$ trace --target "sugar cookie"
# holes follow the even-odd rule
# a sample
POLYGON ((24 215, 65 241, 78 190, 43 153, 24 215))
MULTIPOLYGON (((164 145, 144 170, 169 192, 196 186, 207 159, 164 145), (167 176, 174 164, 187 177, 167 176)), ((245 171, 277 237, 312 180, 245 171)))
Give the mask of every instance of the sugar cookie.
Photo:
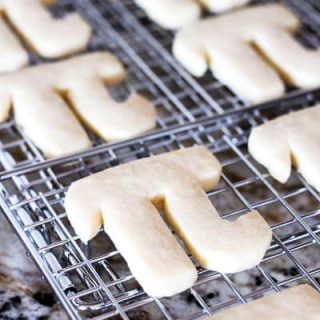
POLYGON ((299 21, 289 10, 279 4, 269 4, 239 10, 222 16, 208 18, 189 25, 177 33, 174 41, 173 52, 176 57, 189 72, 196 76, 202 76, 206 71, 209 65, 215 77, 228 86, 241 98, 253 103, 259 103, 282 96, 285 91, 285 84, 273 66, 278 70, 288 83, 301 88, 312 88, 320 85, 320 50, 309 50, 303 47, 293 38, 292 34, 299 26, 299 21))
MULTIPOLYGON (((0 0, 0 16, 3 15, 7 18, 27 44, 33 48, 40 56, 47 58, 56 58, 70 54, 85 48, 88 43, 91 32, 90 26, 76 13, 71 13, 61 19, 54 19, 45 7, 54 3, 56 1, 40 0, 0 0)), ((27 53, 14 34, 0 17, 0 48, 1 52, 0 63, 0 72, 6 72, 16 70, 28 63, 28 57, 27 53)))
POLYGON ((145 10, 148 16, 162 27, 168 29, 177 29, 199 18, 201 14, 201 9, 199 4, 193 0, 159 0, 155 1, 145 0, 134 0, 141 8, 145 10))
POLYGON ((111 85, 121 82, 125 76, 125 71, 120 61, 112 54, 105 52, 95 52, 58 62, 27 68, 12 74, 0 76, 0 121, 4 121, 8 116, 11 107, 13 104, 16 122, 22 126, 26 134, 43 152, 48 157, 55 157, 82 150, 92 145, 86 133, 68 106, 63 98, 69 101, 73 110, 84 123, 107 141, 115 141, 129 138, 153 128, 156 116, 153 104, 137 94, 132 94, 125 102, 115 102, 108 92, 103 84, 111 85))
POLYGON ((243 6, 251 1, 252 0, 200 0, 200 3, 202 3, 202 5, 212 12, 220 13, 223 12, 243 6))
POLYGON ((0 18, 0 73, 11 72, 21 68, 28 63, 28 54, 24 49, 21 44, 7 24, 0 18))
POLYGON ((148 294, 156 296, 168 296, 186 289, 192 285, 195 280, 195 269, 190 264, 186 255, 175 240, 156 208, 163 208, 165 219, 178 234, 194 257, 203 267, 223 272, 235 272, 251 268, 259 263, 271 241, 271 229, 257 211, 253 211, 232 222, 221 219, 205 193, 218 183, 221 171, 221 165, 211 152, 204 147, 197 146, 143 159, 108 169, 80 180, 72 184, 66 195, 65 206, 68 217, 76 232, 83 241, 87 241, 96 235, 103 221, 105 230, 128 263, 130 270, 148 294))
POLYGON ((315 320, 319 319, 320 309, 320 293, 313 289, 310 285, 304 284, 284 290, 279 293, 275 293, 256 300, 252 301, 247 304, 238 306, 222 312, 219 312, 215 315, 210 317, 202 318, 202 320, 268 320, 272 319, 281 320, 303 320, 301 319, 315 320))
POLYGON ((145 0, 134 0, 141 8, 145 10, 148 16, 162 27, 168 29, 178 29, 200 18, 201 14, 201 6, 213 12, 223 12, 243 5, 249 2, 251 0, 203 0, 199 1, 195 0, 159 0, 155 1, 145 0))
POLYGON ((249 153, 260 163, 267 168, 271 175, 281 183, 285 183, 290 176, 292 164, 297 167, 306 180, 320 192, 320 170, 319 166, 320 160, 320 105, 288 114, 270 121, 253 129, 250 135, 248 143, 249 153))

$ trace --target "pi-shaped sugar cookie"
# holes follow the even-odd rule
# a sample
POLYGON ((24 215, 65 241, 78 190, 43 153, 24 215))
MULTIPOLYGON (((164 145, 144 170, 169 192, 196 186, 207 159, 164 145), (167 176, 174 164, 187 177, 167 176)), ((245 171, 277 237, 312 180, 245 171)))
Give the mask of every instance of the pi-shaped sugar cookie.
POLYGON ((195 76, 202 76, 206 71, 209 65, 215 77, 223 83, 227 85, 241 98, 253 103, 260 103, 283 95, 285 91, 284 81, 292 85, 303 88, 312 88, 320 85, 320 51, 303 48, 291 34, 299 27, 299 20, 288 10, 279 4, 269 4, 243 9, 222 16, 209 18, 189 25, 176 34, 173 47, 174 56, 195 76))
POLYGON ((196 20, 198 20, 201 14, 201 8, 202 6, 213 12, 220 12, 232 9, 243 5, 249 2, 251 0, 204 0, 200 1, 194 0, 159 0, 155 1, 145 0, 134 0, 141 8, 145 10, 148 16, 162 27, 168 29, 178 29, 196 20))
POLYGON ((310 286, 306 284, 305 284, 287 289, 278 293, 274 293, 259 299, 255 300, 243 305, 237 306, 225 311, 219 312, 215 315, 210 317, 202 318, 202 320, 268 320, 272 319, 279 320, 315 320, 319 319, 320 309, 320 293, 310 286))
POLYGON ((65 206, 68 217, 77 234, 85 242, 95 236, 103 222, 105 231, 110 237, 127 262, 130 270, 148 294, 159 297, 171 295, 189 288, 196 279, 196 270, 166 225, 157 209, 163 210, 165 219, 182 240, 195 259, 204 267, 223 272, 235 272, 253 267, 259 263, 271 241, 271 229, 257 211, 253 211, 232 222, 221 219, 205 193, 218 183, 222 166, 206 147, 192 147, 136 161, 109 169, 80 180, 72 184, 66 195, 65 206))
POLYGON ((125 71, 121 63, 114 55, 104 52, 97 52, 65 60, 65 61, 30 67, 14 73, 0 76, 0 122, 8 118, 11 107, 13 105, 16 122, 23 128, 25 133, 47 157, 55 157, 64 155, 87 148, 91 143, 85 131, 79 122, 75 115, 86 125, 107 141, 117 141, 133 137, 154 127, 156 115, 154 105, 139 95, 134 93, 124 102, 117 102, 111 97, 104 85, 112 85, 122 82, 125 76, 125 71))
POLYGON ((78 14, 74 13, 69 14, 62 19, 54 19, 44 6, 55 3, 55 0, 0 0, 0 72, 8 72, 16 70, 28 63, 28 55, 13 32, 1 16, 5 17, 14 27, 25 42, 41 56, 47 58, 54 58, 63 56, 83 49, 88 43, 91 31, 89 26, 78 14))
POLYGON ((292 164, 297 167, 306 180, 320 192, 320 105, 300 111, 291 113, 266 123, 253 129, 250 135, 248 143, 249 151, 256 160, 268 169, 271 175, 281 183, 285 183, 290 176, 292 164))

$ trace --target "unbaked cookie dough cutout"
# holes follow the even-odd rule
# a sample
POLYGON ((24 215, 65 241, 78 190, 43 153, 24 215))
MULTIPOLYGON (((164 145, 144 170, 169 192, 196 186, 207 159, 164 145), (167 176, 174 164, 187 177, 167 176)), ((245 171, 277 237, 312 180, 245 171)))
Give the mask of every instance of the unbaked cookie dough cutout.
POLYGON ((291 166, 294 165, 310 185, 320 192, 320 105, 316 106, 282 116, 268 122, 253 129, 249 137, 248 145, 249 151, 254 158, 260 163, 267 168, 271 175, 280 182, 284 183, 289 179, 291 171, 291 166))
POLYGON ((242 9, 222 16, 208 18, 189 25, 177 33, 173 46, 173 52, 178 61, 193 75, 200 77, 210 68, 216 78, 228 86, 241 98, 252 103, 261 103, 282 96, 285 92, 285 83, 301 88, 312 88, 320 85, 320 50, 305 49, 292 35, 299 27, 299 20, 286 8, 279 4, 268 4, 242 9))
POLYGON ((68 59, 63 61, 30 67, 13 73, 0 76, 0 121, 6 121, 13 106, 16 123, 21 126, 25 133, 44 154, 48 158, 61 156, 85 149, 92 145, 85 130, 80 123, 78 118, 106 141, 116 141, 130 138, 154 128, 156 119, 155 107, 152 103, 136 93, 132 93, 125 102, 116 102, 109 94, 105 86, 121 83, 125 77, 125 70, 120 61, 112 54, 105 52, 96 52, 68 59))
POLYGON ((170 231, 157 209, 162 209, 166 221, 180 237, 191 254, 203 267, 222 272, 236 272, 254 267, 261 261, 271 241, 272 233, 267 223, 257 211, 252 211, 231 222, 221 218, 205 193, 211 189, 220 181, 221 165, 214 155, 205 147, 195 146, 140 160, 117 166, 74 182, 68 190, 65 200, 66 213, 77 235, 85 242, 95 237, 104 221, 104 229, 127 262, 130 270, 148 294, 156 297, 169 296, 187 289, 193 285, 196 280, 196 270, 170 231))
POLYGON ((41 56, 47 58, 55 58, 67 55, 76 52, 85 48, 88 43, 91 32, 90 26, 76 13, 71 13, 60 19, 53 18, 46 7, 57 2, 54 0, 0 0, 0 72, 10 72, 20 68, 28 63, 28 55, 19 40, 17 34, 6 24, 4 16, 27 44, 41 56))
POLYGON ((320 310, 320 293, 307 284, 303 284, 282 291, 278 293, 273 293, 269 295, 250 302, 247 304, 237 306, 225 311, 219 312, 215 315, 210 317, 202 318, 202 320, 268 320, 272 319, 281 320, 302 320, 304 319, 315 320, 319 318, 320 310))
POLYGON ((178 29, 200 18, 202 9, 205 8, 212 12, 219 13, 242 6, 249 2, 251 0, 203 0, 199 1, 195 0, 159 0, 155 1, 145 0, 134 0, 146 13, 148 16, 162 27, 168 29, 178 29))

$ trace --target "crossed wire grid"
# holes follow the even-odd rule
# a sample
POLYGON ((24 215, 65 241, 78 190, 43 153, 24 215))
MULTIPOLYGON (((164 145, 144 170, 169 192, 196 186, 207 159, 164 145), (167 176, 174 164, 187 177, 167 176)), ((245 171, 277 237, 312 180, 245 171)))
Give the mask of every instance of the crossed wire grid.
POLYGON ((0 158, 7 171, 2 174, 0 181, 0 201, 5 213, 72 319, 139 319, 148 315, 153 319, 197 319, 202 316, 214 314, 219 311, 301 283, 308 282, 320 291, 320 261, 311 257, 319 257, 320 241, 320 195, 295 171, 287 184, 281 185, 271 178, 269 174, 253 160, 247 152, 246 141, 251 128, 281 114, 313 105, 320 101, 320 90, 312 94, 284 102, 276 108, 272 106, 201 121, 135 139, 129 142, 107 145, 93 153, 89 153, 81 157, 73 156, 64 161, 58 159, 16 169, 15 161, 8 152, 0 150, 0 158), (195 262, 198 272, 198 280, 193 288, 170 298, 159 299, 147 296, 131 274, 124 260, 102 229, 87 247, 79 241, 68 221, 63 204, 66 191, 71 182, 118 164, 190 146, 196 144, 205 145, 219 158, 223 165, 222 181, 208 195, 213 204, 224 219, 234 219, 256 208, 268 222, 273 231, 273 241, 264 259, 258 267, 236 274, 223 274, 203 269, 195 262))
MULTIPOLYGON (((221 111, 217 102, 214 107, 209 106, 203 97, 193 91, 191 85, 174 72, 173 68, 152 48, 148 59, 142 56, 138 56, 121 35, 102 16, 88 0, 59 0, 56 5, 49 7, 54 17, 62 17, 68 13, 78 11, 91 25, 93 29, 93 34, 87 50, 81 53, 106 50, 115 54, 125 66, 127 73, 127 79, 122 84, 109 88, 111 94, 118 102, 126 99, 131 92, 137 92, 153 102, 157 111, 157 119, 156 130, 168 128, 217 114, 221 111), (157 65, 156 70, 152 67, 157 65)), ((13 116, 7 121, 0 124, 0 148, 8 152, 14 157, 17 166, 25 166, 43 160, 43 155, 24 134, 22 129, 17 125, 13 116)), ((52 61, 40 58, 35 52, 28 51, 30 64, 34 65, 52 61)), ((95 146, 106 143, 88 129, 88 133, 95 146)), ((0 166, 0 172, 4 168, 0 166)))
MULTIPOLYGON (((225 105, 225 110, 239 109, 246 105, 220 84, 216 83, 217 96, 211 97, 187 75, 176 74, 176 68, 160 53, 150 47, 153 57, 143 55, 138 42, 132 43, 131 37, 119 32, 111 17, 107 17, 110 24, 97 10, 91 9, 89 2, 80 0, 75 3, 78 10, 94 25, 96 34, 90 49, 106 47, 117 54, 129 69, 129 88, 116 88, 115 97, 124 98, 131 89, 151 91, 156 101, 167 101, 179 110, 173 117, 180 127, 135 139, 131 142, 105 146, 83 154, 69 157, 65 160, 50 161, 32 165, 35 161, 43 161, 41 154, 19 130, 12 120, 2 125, 0 129, 9 132, 9 142, 5 141, 0 150, 1 169, 9 171, 1 176, 1 204, 7 216, 58 296, 70 316, 75 319, 85 318, 103 319, 115 316, 122 318, 139 318, 147 312, 160 319, 193 319, 214 313, 221 309, 251 300, 271 291, 277 291, 302 281, 310 282, 319 290, 319 265, 310 259, 319 249, 319 196, 296 172, 287 186, 280 186, 247 155, 245 144, 248 132, 251 127, 265 121, 269 116, 296 108, 311 105, 319 100, 319 92, 298 96, 293 100, 282 100, 277 102, 278 109, 271 108, 233 113, 228 116, 199 121, 203 113, 210 116, 223 113, 221 106, 225 105), (224 218, 232 219, 254 208, 259 210, 273 227, 274 240, 262 264, 253 270, 236 275, 225 275, 201 269, 198 265, 199 280, 196 285, 186 293, 167 299, 155 299, 146 295, 131 275, 122 257, 102 231, 89 246, 84 246, 74 234, 65 215, 63 204, 66 189, 72 181, 120 163, 188 146, 202 143, 218 155, 224 166, 222 182, 208 195, 224 218), (182 310, 176 310, 177 300, 187 301, 182 310), (250 290, 244 286, 242 277, 249 279, 250 290), (284 265, 280 279, 277 265, 284 265), (143 75, 142 80, 130 80, 139 74, 143 75), (193 125, 184 124, 191 120, 197 122, 193 125), (175 119, 185 116, 189 121, 175 119), (175 80, 179 85, 177 90, 174 84, 175 80), (188 105, 188 110, 184 110, 184 105, 188 105)), ((60 16, 73 9, 70 1, 61 1, 52 13, 60 16)), ((170 128, 169 120, 159 121, 158 128, 170 128)), ((33 55, 30 60, 35 64, 41 61, 33 55)))
MULTIPOLYGON (((91 0, 96 7, 111 24, 117 30, 125 37, 128 42, 136 51, 138 55, 148 59, 153 48, 157 50, 162 59, 166 61, 173 66, 178 74, 189 82, 196 92, 204 98, 210 106, 214 107, 217 102, 220 107, 220 112, 224 112, 249 105, 248 102, 243 101, 239 98, 227 87, 215 78, 210 71, 200 78, 196 78, 189 75, 172 56, 172 48, 175 32, 166 30, 148 18, 144 11, 135 4, 133 0, 113 1, 109 2, 101 0, 91 0)), ((254 5, 266 3, 278 2, 282 3, 291 9, 300 19, 301 25, 295 37, 307 48, 320 48, 320 8, 317 1, 284 0, 280 1, 270 0, 255 0, 250 2, 250 5, 254 5)), ((300 90, 296 88, 287 88, 287 94, 289 95, 300 90)), ((153 68, 157 69, 157 63, 153 68)), ((205 16, 209 16, 208 12, 205 16)))
MULTIPOLYGON (((76 10, 89 21, 95 31, 87 51, 108 50, 116 54, 126 67, 128 78, 123 84, 109 89, 113 97, 120 101, 126 98, 130 92, 135 91, 150 99, 155 105, 157 109, 157 129, 166 129, 189 122, 247 107, 249 105, 238 98, 227 88, 209 74, 199 80, 195 80, 174 61, 170 53, 173 33, 164 30, 153 23, 129 0, 121 1, 79 0, 75 1, 67 0, 60 0, 51 10, 53 15, 59 17, 76 10)), ((0 148, 11 154, 15 161, 17 167, 26 166, 44 160, 43 155, 24 134, 12 116, 9 120, 4 123, 0 124, 0 148)), ((302 25, 298 37, 307 47, 319 47, 319 32, 320 28, 318 20, 319 6, 316 1, 285 0, 298 13, 302 21, 302 25)), ((36 64, 48 62, 30 51, 30 64, 36 64)), ((95 147, 105 143, 89 129, 88 133, 95 147)), ((0 162, 0 171, 5 170, 0 162)))

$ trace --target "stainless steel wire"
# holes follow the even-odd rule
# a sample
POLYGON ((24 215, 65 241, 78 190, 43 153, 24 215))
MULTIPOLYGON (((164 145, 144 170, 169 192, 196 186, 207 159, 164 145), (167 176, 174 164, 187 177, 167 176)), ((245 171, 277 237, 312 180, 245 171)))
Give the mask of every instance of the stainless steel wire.
MULTIPOLYGON (((310 106, 320 100, 320 91, 303 100, 293 99, 276 109, 272 105, 261 110, 255 109, 216 119, 207 120, 138 138, 131 141, 106 146, 93 154, 89 153, 63 160, 48 161, 11 170, 14 166, 6 153, 1 152, 1 161, 6 164, 7 172, 3 172, 0 179, 1 195, 1 205, 10 221, 62 302, 70 316, 75 319, 87 317, 95 319, 103 319, 118 315, 124 319, 130 318, 137 310, 153 308, 158 316, 165 319, 195 319, 200 316, 212 314, 219 310, 260 296, 272 290, 278 291, 287 286, 295 285, 301 281, 309 282, 319 289, 320 264, 310 267, 309 263, 304 261, 304 257, 319 249, 320 215, 319 205, 320 197, 296 172, 287 186, 279 185, 260 167, 251 159, 246 150, 246 139, 251 127, 284 112, 310 106), (185 314, 172 310, 179 297, 156 299, 146 295, 130 273, 120 254, 114 247, 102 230, 90 244, 90 248, 84 248, 70 226, 66 217, 63 204, 65 193, 71 182, 116 164, 188 146, 195 144, 204 144, 218 156, 223 164, 223 174, 221 183, 208 195, 224 218, 233 219, 251 209, 258 209, 273 227, 274 239, 263 262, 254 270, 249 270, 247 274, 255 273, 260 277, 263 284, 253 286, 249 292, 242 292, 233 275, 220 274, 199 268, 199 280, 189 293, 196 301, 193 313, 185 314), (279 263, 286 258, 290 265, 289 270, 293 266, 297 271, 280 280, 274 278, 272 269, 277 259, 279 263), (214 299, 208 302, 203 288, 220 288, 225 285, 230 294, 229 299, 214 299), (296 209, 296 198, 307 199, 304 207, 296 209)), ((185 292, 179 298, 184 301, 185 292)))
MULTIPOLYGON (((114 97, 123 98, 133 89, 147 96, 155 102, 159 111, 157 131, 127 141, 107 145, 91 134, 96 146, 90 150, 57 159, 45 160, 12 119, 0 125, 0 204, 6 216, 72 319, 138 319, 144 316, 154 319, 195 319, 241 303, 245 303, 262 295, 307 281, 320 291, 320 259, 312 259, 320 253, 320 196, 295 170, 287 185, 281 185, 271 178, 268 173, 251 158, 246 149, 247 138, 251 128, 283 113, 308 107, 320 101, 320 88, 308 92, 292 91, 283 99, 257 106, 247 105, 214 79, 194 80, 175 63, 168 50, 172 34, 162 30, 147 19, 143 13, 128 0, 116 1, 62 0, 53 10, 53 14, 62 15, 69 11, 78 10, 93 26, 95 34, 89 50, 108 49, 116 53, 125 64, 128 71, 128 84, 113 90, 114 97), (203 144, 217 155, 223 165, 223 173, 221 183, 207 194, 224 219, 234 219, 252 209, 258 209, 273 229, 273 241, 263 261, 258 267, 236 275, 223 274, 203 269, 197 265, 198 280, 195 286, 188 291, 170 298, 158 299, 145 294, 128 269, 126 263, 103 230, 87 246, 81 243, 69 223, 64 208, 64 199, 67 188, 73 181, 118 164, 189 146, 203 144)), ((317 46, 319 42, 319 7, 312 1, 287 0, 301 14, 304 25, 298 36, 310 46, 317 46)), ((30 56, 33 63, 43 62, 37 57, 30 56)))

